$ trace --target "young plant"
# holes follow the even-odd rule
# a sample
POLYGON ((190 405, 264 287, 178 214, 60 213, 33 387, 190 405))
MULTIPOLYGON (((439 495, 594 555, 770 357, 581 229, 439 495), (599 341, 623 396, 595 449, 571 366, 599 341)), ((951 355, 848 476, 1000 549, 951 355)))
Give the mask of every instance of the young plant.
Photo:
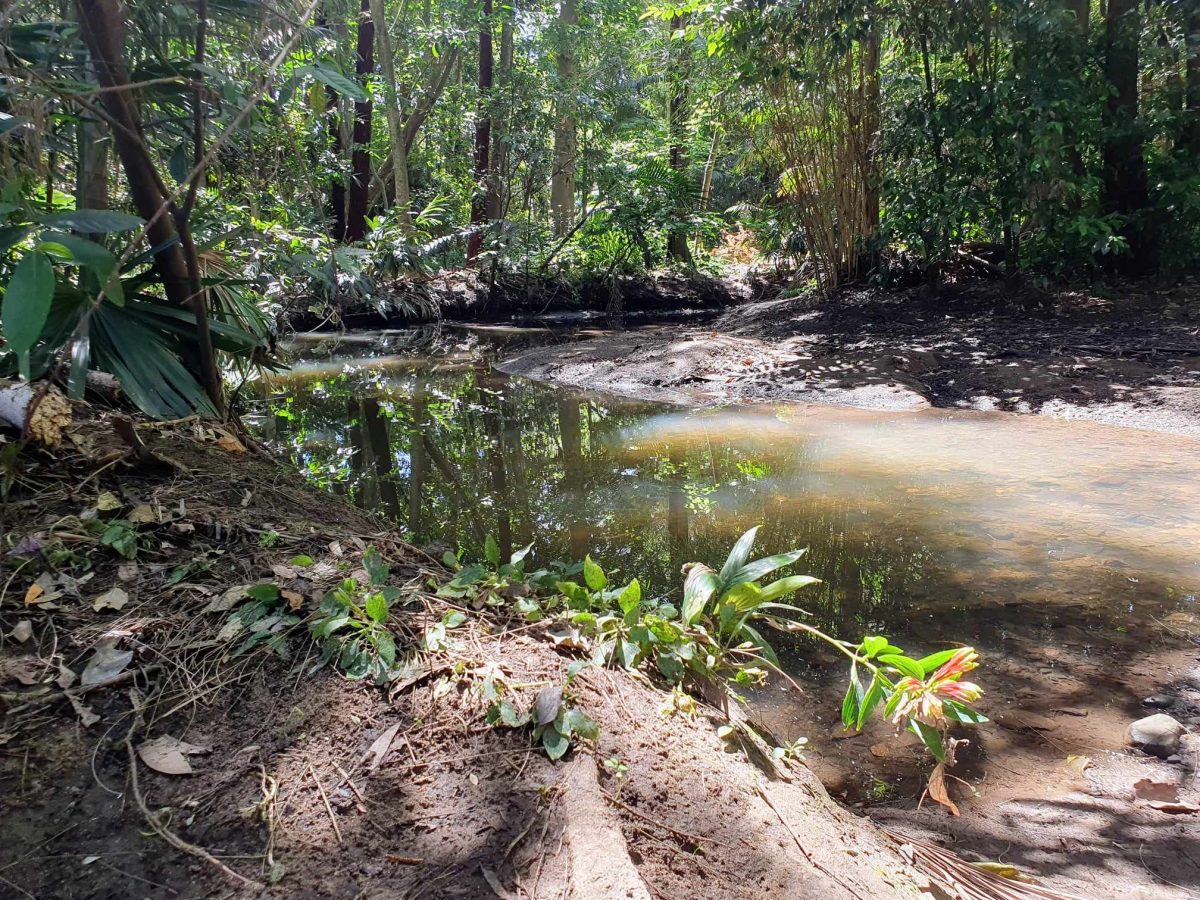
POLYGON ((353 577, 345 579, 325 596, 309 626, 311 634, 322 646, 321 657, 312 672, 332 662, 350 679, 362 679, 370 676, 377 685, 387 684, 397 674, 395 639, 386 624, 390 614, 390 605, 401 596, 399 590, 384 583, 389 573, 387 566, 374 548, 368 548, 363 557, 368 579, 367 585, 361 587, 353 577))
POLYGON ((531 727, 533 740, 541 743, 548 757, 555 762, 568 752, 573 737, 593 741, 599 737, 598 725, 583 711, 571 705, 562 688, 547 687, 538 692, 532 709, 522 712, 508 700, 499 700, 490 707, 487 714, 489 724, 514 728, 531 727))

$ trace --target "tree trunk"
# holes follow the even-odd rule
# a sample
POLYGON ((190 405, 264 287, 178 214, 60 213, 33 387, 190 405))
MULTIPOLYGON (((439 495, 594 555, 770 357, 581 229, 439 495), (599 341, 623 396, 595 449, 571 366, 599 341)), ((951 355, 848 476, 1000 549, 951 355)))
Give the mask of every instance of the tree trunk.
POLYGON ((882 45, 882 34, 880 28, 876 23, 864 38, 862 47, 864 82, 864 114, 861 124, 862 137, 864 145, 862 152, 864 169, 861 174, 864 203, 864 233, 869 246, 863 248, 865 257, 863 261, 868 270, 877 267, 879 258, 878 239, 881 203, 880 199, 882 179, 879 164, 879 150, 881 137, 882 99, 880 70, 882 45))
POLYGON ((411 229, 411 204, 407 156, 400 113, 393 51, 387 24, 383 0, 369 0, 370 15, 375 24, 376 36, 384 85, 385 111, 391 149, 390 155, 394 188, 393 205, 398 213, 401 230, 407 234, 411 229))
POLYGON ((428 472, 428 461, 424 438, 428 417, 428 395, 426 389, 424 376, 418 376, 412 398, 412 427, 409 446, 410 462, 408 526, 415 539, 422 535, 422 518, 424 485, 428 472))
MULTIPOLYGON (((670 68, 670 96, 668 110, 668 127, 670 139, 669 163, 672 170, 685 171, 688 165, 684 131, 684 123, 687 98, 687 75, 682 53, 671 52, 670 68)), ((667 256, 670 261, 692 265, 692 258, 687 239, 687 232, 681 221, 689 212, 680 205, 677 209, 677 220, 669 230, 667 242, 667 256)), ((676 16, 670 20, 671 40, 673 45, 675 34, 686 26, 686 17, 676 16)))
POLYGON ((20 430, 23 436, 42 446, 53 448, 61 443, 63 431, 72 424, 71 405, 54 386, 44 383, 37 385, 7 382, 0 382, 0 420, 20 430))
POLYGON ((574 50, 578 20, 576 0, 559 0, 558 33, 556 118, 554 134, 554 158, 551 187, 552 224, 555 238, 563 238, 572 227, 575 219, 576 176, 578 151, 575 112, 575 100, 577 65, 574 50))
POLYGON ((167 298, 174 306, 191 310, 195 321, 194 346, 184 348, 183 361, 205 390, 217 413, 224 410, 223 387, 209 331, 206 305, 199 281, 195 249, 186 230, 186 221, 179 221, 168 191, 156 168, 146 145, 139 112, 136 107, 122 50, 125 39, 125 11, 117 0, 77 0, 77 12, 84 41, 88 48, 99 83, 104 88, 103 103, 114 124, 112 131, 114 143, 125 174, 129 193, 138 214, 148 221, 147 236, 152 247, 165 246, 154 257, 155 270, 162 281, 167 298), (165 204, 168 208, 168 215, 159 214, 165 204))
POLYGON ((500 58, 500 75, 499 82, 504 98, 501 114, 493 129, 492 150, 490 161, 491 179, 489 197, 492 205, 488 210, 489 219, 500 223, 505 217, 508 169, 508 152, 512 114, 514 106, 513 85, 514 38, 512 10, 507 10, 504 16, 501 29, 500 58))
POLYGON ((484 230, 488 217, 488 210, 493 206, 492 195, 494 188, 490 178, 491 110, 493 79, 492 0, 483 0, 481 25, 479 36, 479 65, 478 72, 479 102, 479 117, 476 124, 474 144, 474 171, 476 182, 476 196, 473 200, 471 219, 472 230, 468 240, 466 259, 469 264, 477 257, 482 247, 484 230))
MULTIPOLYGON (((372 117, 372 102, 368 92, 366 100, 355 101, 354 108, 355 114, 352 155, 352 171, 348 202, 345 240, 349 243, 365 239, 371 176, 371 163, 370 152, 372 117)), ((360 14, 356 46, 356 71, 359 83, 365 93, 368 89, 368 78, 373 72, 374 23, 370 14, 370 0, 361 0, 360 14)))
POLYGON ((76 183, 76 208, 81 209, 105 210, 109 208, 108 161, 109 141, 104 124, 81 113, 77 128, 78 141, 76 183))
POLYGON ((563 467, 563 482, 569 501, 569 513, 567 519, 568 538, 571 560, 580 560, 589 552, 592 534, 586 519, 586 477, 582 454, 582 426, 579 401, 573 398, 560 398, 557 404, 563 467))
POLYGON ((1106 21, 1104 75, 1110 89, 1104 117, 1103 178, 1103 207, 1105 212, 1117 214, 1127 220, 1121 232, 1129 244, 1130 254, 1122 260, 1123 267, 1134 274, 1147 272, 1152 249, 1146 222, 1141 219, 1148 205, 1148 180, 1142 140, 1138 130, 1138 96, 1140 15, 1137 0, 1109 0, 1106 21))

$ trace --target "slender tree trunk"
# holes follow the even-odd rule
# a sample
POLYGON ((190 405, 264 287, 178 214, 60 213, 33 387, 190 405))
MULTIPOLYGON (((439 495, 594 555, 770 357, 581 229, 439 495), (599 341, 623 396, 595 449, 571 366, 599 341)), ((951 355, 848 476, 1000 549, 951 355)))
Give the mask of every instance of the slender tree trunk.
POLYGON ((401 230, 407 234, 411 229, 411 204, 407 152, 404 142, 398 95, 394 56, 384 8, 384 0, 369 0, 370 15, 374 23, 384 85, 385 111, 390 143, 390 155, 394 188, 393 204, 398 213, 401 230))
POLYGON ((571 560, 580 560, 589 552, 592 535, 585 516, 586 504, 586 478, 582 454, 582 426, 579 401, 574 398, 561 398, 558 402, 558 419, 562 452, 563 482, 569 501, 569 512, 567 524, 571 560))
POLYGON ((363 433, 371 454, 378 494, 387 515, 394 520, 399 520, 400 510, 398 487, 394 475, 394 467, 389 436, 387 419, 383 415, 377 400, 369 398, 361 401, 363 433))
POLYGON ((576 176, 578 151, 575 113, 577 64, 574 50, 578 21, 576 0, 559 0, 558 31, 556 117, 554 133, 554 158, 551 187, 552 224, 555 238, 563 238, 573 226, 575 219, 576 176))
POLYGON ((424 376, 418 376, 412 399, 412 428, 409 445, 410 465, 408 526, 414 537, 422 535, 422 517, 424 484, 428 473, 428 461, 424 438, 428 414, 428 395, 426 389, 424 376))
POLYGON ((152 223, 146 232, 152 247, 168 245, 154 256, 155 269, 163 283, 168 300, 177 307, 190 309, 195 321, 194 345, 184 350, 184 362, 205 390, 218 414, 224 410, 223 387, 211 340, 204 298, 197 276, 198 265, 189 234, 179 232, 180 221, 175 217, 177 210, 169 203, 170 193, 160 176, 149 153, 122 52, 125 38, 125 11, 117 0, 77 0, 77 11, 83 38, 88 48, 101 87, 106 88, 101 99, 114 124, 113 140, 124 171, 131 199, 140 216, 152 223), (159 215, 164 204, 168 204, 168 215, 159 215))
POLYGON ((478 81, 480 106, 474 141, 474 170, 476 182, 476 196, 472 204, 471 224, 472 228, 468 241, 466 257, 468 264, 475 259, 482 248, 484 227, 487 223, 488 211, 494 204, 492 198, 494 187, 490 178, 491 111, 493 80, 492 0, 482 0, 482 18, 479 36, 479 58, 478 81))
MULTIPOLYGON (((945 202, 946 184, 943 162, 943 132, 938 120, 937 101, 927 25, 920 34, 920 44, 931 146, 935 176, 935 189, 938 193, 939 202, 945 202)), ((927 288, 932 295, 940 294, 942 279, 943 245, 947 240, 944 226, 934 224, 934 230, 925 235, 926 271, 927 288)))
POLYGON ((1110 90, 1104 118, 1105 132, 1103 153, 1104 167, 1103 210, 1127 218, 1123 232, 1132 253, 1124 259, 1125 268, 1134 273, 1146 272, 1152 251, 1147 222, 1141 219, 1148 205, 1148 180, 1141 136, 1138 131, 1138 96, 1140 15, 1138 0, 1109 0, 1106 21, 1104 74, 1110 90))
POLYGON ((504 97, 503 108, 493 130, 492 151, 490 161, 491 172, 488 198, 493 205, 487 210, 489 219, 499 222, 505 218, 508 168, 508 152, 513 106, 513 85, 514 39, 512 10, 506 10, 501 28, 499 85, 504 97))
MULTIPOLYGON (((681 172, 687 169, 688 164, 684 130, 688 87, 687 83, 686 62, 683 58, 683 51, 677 52, 672 50, 670 67, 670 96, 668 108, 668 128, 670 137, 669 162, 671 168, 681 172)), ((687 239, 687 233, 681 222, 689 212, 681 207, 677 211, 677 220, 669 230, 667 242, 668 260, 692 265, 692 258, 687 239)), ((670 20, 671 42, 673 48, 675 34, 686 25, 686 17, 676 16, 670 20)))
MULTIPOLYGON (((366 100, 355 101, 354 108, 355 114, 352 155, 352 171, 348 202, 346 232, 345 238, 349 243, 365 239, 371 176, 370 147, 372 130, 372 102, 368 91, 366 100)), ((361 4, 356 45, 356 71, 359 83, 364 91, 368 90, 367 80, 374 70, 374 23, 370 14, 370 0, 361 0, 361 4)))
POLYGON ((1068 0, 1071 9, 1075 16, 1075 23, 1077 28, 1082 34, 1086 35, 1090 28, 1090 18, 1091 0, 1068 0))
POLYGON ((869 246, 864 248, 864 264, 868 270, 877 267, 879 257, 878 240, 881 204, 880 200, 882 179, 879 162, 880 133, 882 116, 882 97, 880 72, 882 43, 882 34, 879 24, 874 24, 864 39, 862 48, 864 88, 864 114, 861 125, 862 132, 864 169, 861 173, 864 209, 864 234, 869 246))

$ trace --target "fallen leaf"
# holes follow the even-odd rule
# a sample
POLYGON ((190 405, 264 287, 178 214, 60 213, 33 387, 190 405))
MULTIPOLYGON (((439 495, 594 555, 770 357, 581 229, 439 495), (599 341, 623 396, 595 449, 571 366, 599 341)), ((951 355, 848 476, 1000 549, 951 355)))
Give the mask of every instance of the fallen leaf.
POLYGON ((138 564, 134 563, 123 563, 118 566, 117 573, 118 579, 123 582, 129 582, 135 580, 139 577, 140 571, 138 564))
POLYGON ((56 680, 56 684, 64 690, 72 686, 78 678, 77 674, 60 662, 59 665, 59 674, 56 680))
POLYGON ((138 524, 158 524, 158 517, 152 507, 147 504, 139 504, 132 509, 128 515, 129 521, 138 524))
POLYGON ((186 756, 210 752, 208 748, 191 744, 168 735, 164 735, 141 744, 138 749, 138 755, 148 767, 163 774, 174 775, 192 774, 193 770, 186 756))
POLYGON ((247 589, 253 585, 247 584, 229 587, 218 597, 209 602, 201 612, 207 613, 228 611, 248 597, 247 589))
POLYGON ((89 727, 100 721, 100 716, 78 698, 68 693, 68 697, 81 723, 85 727, 89 727))
POLYGON ((133 650, 120 651, 113 646, 101 646, 96 650, 81 676, 81 685, 86 686, 101 684, 114 678, 122 672, 133 659, 133 650))
POLYGON ((395 737, 402 724, 401 722, 397 722, 382 733, 371 745, 368 750, 365 758, 370 760, 369 771, 376 771, 388 752, 395 737))
POLYGON ((288 590, 282 590, 281 595, 288 603, 290 609, 295 610, 300 609, 304 602, 304 597, 298 593, 288 590))
POLYGON ((95 611, 100 611, 106 609, 120 610, 129 602, 129 595, 122 589, 118 587, 114 587, 96 598, 93 602, 92 606, 95 611))
POLYGON ((1007 879, 1025 882, 1034 882, 1033 878, 1023 873, 1014 865, 996 862, 984 861, 986 862, 970 862, 969 865, 980 870, 987 872, 995 876, 1007 879))
POLYGON ((1085 773, 1087 769, 1094 767, 1095 764, 1091 758, 1083 755, 1069 755, 1066 759, 1066 765, 1075 771, 1081 776, 1085 773))
POLYGON ((95 509, 101 511, 110 511, 120 509, 123 504, 112 492, 105 491, 99 495, 94 506, 95 509))
POLYGON ((1133 791, 1135 798, 1144 800, 1172 803, 1178 801, 1178 786, 1170 783, 1154 781, 1148 778, 1143 778, 1133 784, 1133 791))
POLYGON ((279 563, 271 565, 271 572, 278 578, 285 580, 291 579, 297 577, 298 571, 293 567, 279 563))
POLYGON ((10 636, 19 643, 24 643, 32 637, 32 625, 30 620, 20 620, 12 630, 10 636))
POLYGON ((513 896, 503 885, 494 871, 481 866, 480 870, 485 880, 495 895, 503 900, 510 900, 513 896))
POLYGON ((328 545, 330 551, 334 556, 339 557, 343 556, 344 550, 341 543, 335 540, 328 545))
POLYGON ((24 597, 24 602, 25 606, 29 606, 37 602, 38 598, 42 596, 45 592, 43 586, 37 583, 33 583, 27 590, 24 597))
POLYGON ((940 763, 932 770, 927 788, 928 795, 935 801, 947 808, 953 816, 960 816, 959 808, 949 796, 944 779, 944 763, 940 763))
POLYGON ((44 667, 36 657, 26 656, 0 660, 0 683, 10 680, 14 680, 25 686, 30 686, 38 683, 40 673, 44 667))
POLYGON ((245 630, 246 626, 242 618, 235 616, 227 620, 216 636, 216 641, 227 643, 240 634, 245 630))
POLYGON ((1200 806, 1193 805, 1179 802, 1150 802, 1149 805, 1153 808, 1160 811, 1172 814, 1190 814, 1200 812, 1200 806))
POLYGON ((562 704, 562 691, 560 687, 551 686, 540 689, 535 701, 535 723, 539 726, 548 724, 556 719, 562 704))
POLYGON ((227 434, 220 434, 216 441, 217 446, 221 449, 227 452, 238 453, 242 453, 246 452, 246 447, 236 438, 227 434))

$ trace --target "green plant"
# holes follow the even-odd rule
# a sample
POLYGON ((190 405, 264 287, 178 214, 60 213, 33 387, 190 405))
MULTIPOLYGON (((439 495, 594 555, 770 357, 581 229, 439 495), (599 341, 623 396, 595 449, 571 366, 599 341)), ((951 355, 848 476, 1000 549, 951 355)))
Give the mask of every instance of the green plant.
POLYGON ((368 547, 363 557, 368 583, 362 586, 353 578, 346 578, 323 598, 309 626, 310 632, 322 648, 320 659, 314 667, 315 671, 332 662, 349 678, 357 680, 370 676, 376 684, 383 685, 394 679, 400 671, 396 666, 397 652, 395 638, 387 626, 391 603, 399 598, 401 592, 397 588, 384 584, 390 571, 374 547, 368 547))
POLYGON ((531 727, 533 741, 540 741, 548 757, 552 760, 561 759, 569 749, 573 737, 593 741, 598 738, 598 726, 585 712, 571 705, 570 700, 561 687, 546 687, 539 691, 531 709, 522 712, 510 701, 499 699, 488 709, 487 718, 489 724, 514 728, 531 727))

